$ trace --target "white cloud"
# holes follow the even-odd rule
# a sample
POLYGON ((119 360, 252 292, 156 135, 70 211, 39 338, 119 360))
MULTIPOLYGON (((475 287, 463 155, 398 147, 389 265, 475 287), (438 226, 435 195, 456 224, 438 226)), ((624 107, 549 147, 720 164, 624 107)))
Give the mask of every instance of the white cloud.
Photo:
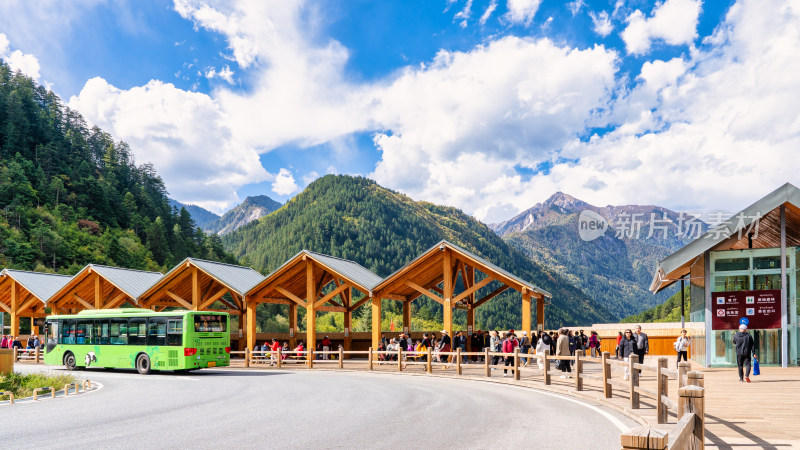
POLYGON ((272 186, 272 191, 279 195, 286 196, 296 192, 299 188, 291 172, 285 168, 281 168, 275 178, 271 186, 272 186))
POLYGON ((485 24, 491 16, 496 9, 497 7, 497 0, 491 0, 490 4, 488 5, 481 16, 479 20, 480 25, 485 25, 485 24))
POLYGON ((232 85, 235 84, 233 77, 234 72, 230 68, 230 67, 226 65, 218 71, 214 67, 210 67, 206 72, 204 76, 210 80, 216 78, 221 79, 232 85))
POLYGON ((469 19, 471 15, 471 11, 473 2, 473 0, 467 0, 466 4, 462 10, 455 14, 454 18, 455 20, 459 19, 462 21, 458 24, 463 28, 466 28, 469 19))
POLYGON ((644 65, 637 87, 614 106, 619 109, 629 109, 621 126, 614 132, 586 143, 575 142, 565 147, 564 156, 581 160, 576 164, 556 164, 548 176, 535 176, 529 186, 548 184, 598 204, 645 203, 708 211, 721 208, 736 211, 788 181, 798 184, 800 180, 794 166, 800 146, 800 124, 795 106, 800 102, 800 81, 795 75, 800 72, 800 6, 790 0, 765 2, 748 0, 731 7, 724 22, 718 29, 708 50, 694 52, 685 60, 655 61, 644 65), (593 177, 604 182, 607 188, 593 192, 580 184, 593 177), (653 130, 643 131, 635 126, 649 111, 651 123, 662 124, 653 130))
POLYGON ((583 0, 574 0, 567 5, 573 17, 577 15, 585 4, 583 0))
POLYGON ((697 28, 698 20, 701 9, 701 0, 667 0, 660 4, 657 4, 652 13, 651 17, 647 18, 640 10, 636 10, 626 18, 627 26, 621 35, 628 53, 638 55, 646 54, 654 40, 663 40, 666 44, 673 45, 690 44, 697 36, 697 28))
POLYGON ((130 144, 138 163, 152 162, 163 179, 170 194, 180 201, 199 205, 220 212, 237 200, 235 190, 242 185, 272 179, 260 164, 258 155, 254 149, 239 143, 226 124, 224 114, 208 95, 180 90, 168 83, 154 80, 143 86, 125 90, 118 89, 100 77, 88 81, 78 96, 73 96, 67 104, 82 113, 90 123, 95 123, 118 139, 124 140, 130 144))
POLYGON ((609 13, 605 11, 601 11, 595 15, 594 11, 589 13, 593 24, 593 29, 595 33, 602 37, 608 36, 613 30, 613 26, 609 17, 609 13))
POLYGON ((5 34, 0 33, 0 59, 3 59, 14 72, 19 71, 31 78, 38 81, 41 76, 39 72, 40 66, 37 58, 32 54, 26 54, 19 50, 11 51, 9 40, 5 34))
POLYGON ((508 11, 504 17, 510 22, 516 24, 524 24, 525 26, 529 26, 538 10, 542 0, 507 0, 507 7, 508 11))

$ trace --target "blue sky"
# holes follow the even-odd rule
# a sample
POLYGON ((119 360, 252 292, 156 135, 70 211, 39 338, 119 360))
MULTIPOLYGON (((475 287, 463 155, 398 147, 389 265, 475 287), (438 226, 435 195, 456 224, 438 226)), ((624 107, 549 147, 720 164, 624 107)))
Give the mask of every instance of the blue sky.
POLYGON ((791 158, 798 142, 792 106, 797 82, 782 73, 795 73, 797 7, 788 1, 702 2, 698 0, 635 1, 451 0, 410 2, 353 0, 303 1, 129 1, 27 2, 19 0, 0 4, 0 57, 52 88, 70 107, 132 146, 138 162, 153 161, 174 198, 221 212, 251 195, 265 194, 283 202, 325 173, 360 174, 419 199, 458 207, 486 222, 504 220, 561 190, 595 204, 652 203, 678 209, 738 208, 786 181, 800 181, 785 165, 773 161, 753 162, 752 154, 769 154, 775 160, 791 158))

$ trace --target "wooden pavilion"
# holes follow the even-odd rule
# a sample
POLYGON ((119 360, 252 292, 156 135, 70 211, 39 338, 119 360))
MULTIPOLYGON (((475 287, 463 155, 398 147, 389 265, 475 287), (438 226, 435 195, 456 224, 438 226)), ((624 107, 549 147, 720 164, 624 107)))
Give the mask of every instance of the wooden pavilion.
POLYGON ((345 349, 350 349, 350 332, 352 312, 371 298, 373 287, 381 281, 380 277, 357 263, 339 258, 303 250, 290 259, 247 293, 248 320, 247 322, 248 348, 255 346, 255 310, 259 303, 285 304, 289 306, 290 335, 293 347, 298 333, 297 314, 297 306, 306 308, 306 344, 313 348, 316 341, 316 313, 320 311, 343 312, 345 333, 344 345, 345 349), (354 289, 359 291, 365 295, 359 301, 354 301, 354 289))
POLYGON ((140 294, 164 276, 158 272, 144 271, 99 265, 89 264, 68 281, 67 283, 48 299, 47 306, 51 308, 53 314, 73 314, 82 310, 119 308, 127 302, 134 306, 140 306, 137 301, 140 294))
MULTIPOLYGON (((19 335, 19 317, 42 318, 46 316, 45 307, 47 302, 54 294, 68 283, 72 277, 65 275, 31 272, 18 270, 4 269, 0 274, 0 311, 10 314, 10 333, 15 336, 19 335)), ((31 323, 31 334, 39 334, 38 327, 31 323)))
POLYGON ((220 311, 239 316, 239 336, 242 336, 243 319, 246 312, 246 292, 265 278, 253 268, 192 258, 186 258, 140 295, 139 300, 140 306, 160 311, 168 307, 174 307, 197 311, 220 311), (217 301, 223 308, 212 308, 217 301))
POLYGON ((509 289, 518 290, 522 295, 522 330, 531 333, 531 301, 536 298, 537 308, 537 330, 543 330, 545 299, 552 298, 551 294, 472 253, 447 241, 442 241, 382 281, 374 287, 372 324, 372 345, 377 349, 381 334, 381 298, 403 302, 403 317, 404 331, 409 333, 411 324, 410 302, 423 295, 443 305, 444 328, 452 338, 453 334, 453 308, 467 310, 467 329, 470 334, 474 331, 474 312, 480 306, 509 289), (460 275, 463 292, 456 293, 455 288, 460 275), (482 289, 487 292, 481 296, 477 296, 482 289))

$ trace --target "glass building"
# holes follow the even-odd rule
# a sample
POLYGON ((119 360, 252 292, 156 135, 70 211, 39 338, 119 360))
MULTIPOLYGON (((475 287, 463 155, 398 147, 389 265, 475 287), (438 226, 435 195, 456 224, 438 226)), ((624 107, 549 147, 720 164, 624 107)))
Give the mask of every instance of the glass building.
POLYGON ((707 367, 736 366, 736 357, 732 339, 740 324, 746 324, 756 343, 756 353, 760 363, 769 366, 783 366, 798 365, 798 348, 800 341, 798 330, 798 284, 797 276, 800 247, 800 189, 787 183, 717 226, 662 261, 657 266, 651 290, 657 292, 681 280, 688 282, 690 287, 690 321, 704 325, 693 331, 692 359, 707 367))

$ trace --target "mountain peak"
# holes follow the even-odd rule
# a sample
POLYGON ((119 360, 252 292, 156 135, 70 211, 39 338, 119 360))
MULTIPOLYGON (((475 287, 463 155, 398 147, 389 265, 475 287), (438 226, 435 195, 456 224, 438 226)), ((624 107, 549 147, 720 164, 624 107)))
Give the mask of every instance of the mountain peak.
POLYGON ((588 206, 588 203, 578 199, 560 191, 558 191, 552 195, 546 200, 542 203, 545 205, 551 205, 560 207, 566 209, 573 209, 576 207, 583 207, 588 206))

